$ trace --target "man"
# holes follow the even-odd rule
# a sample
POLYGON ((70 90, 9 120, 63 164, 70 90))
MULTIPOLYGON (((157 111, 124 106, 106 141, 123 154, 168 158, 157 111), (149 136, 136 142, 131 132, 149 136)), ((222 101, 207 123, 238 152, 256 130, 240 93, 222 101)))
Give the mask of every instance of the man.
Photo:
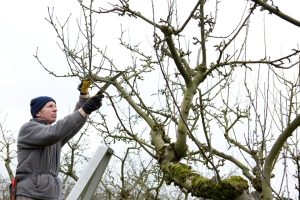
POLYGON ((89 84, 83 84, 83 81, 79 87, 85 86, 85 88, 79 88, 81 94, 73 113, 54 123, 56 121, 57 113, 56 103, 53 98, 46 96, 42 96, 32 99, 30 104, 32 119, 21 127, 17 141, 17 155, 18 163, 16 171, 17 183, 16 200, 57 200, 62 198, 61 184, 58 176, 60 165, 60 155, 62 147, 80 130, 85 123, 89 114, 101 107, 103 97, 102 93, 98 93, 89 99, 88 88, 89 84))

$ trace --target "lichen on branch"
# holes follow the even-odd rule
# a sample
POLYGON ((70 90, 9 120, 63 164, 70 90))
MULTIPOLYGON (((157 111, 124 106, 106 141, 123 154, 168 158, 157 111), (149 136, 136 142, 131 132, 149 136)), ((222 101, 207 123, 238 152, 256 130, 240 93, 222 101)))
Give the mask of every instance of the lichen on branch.
POLYGON ((165 177, 166 183, 169 184, 173 183, 178 186, 186 189, 191 192, 194 196, 201 197, 209 199, 218 200, 223 200, 234 199, 240 196, 245 191, 249 188, 248 182, 239 176, 232 176, 222 180, 219 182, 209 179, 198 174, 192 171, 192 169, 187 165, 180 163, 175 163, 169 162, 167 163, 162 163, 162 167, 165 177))

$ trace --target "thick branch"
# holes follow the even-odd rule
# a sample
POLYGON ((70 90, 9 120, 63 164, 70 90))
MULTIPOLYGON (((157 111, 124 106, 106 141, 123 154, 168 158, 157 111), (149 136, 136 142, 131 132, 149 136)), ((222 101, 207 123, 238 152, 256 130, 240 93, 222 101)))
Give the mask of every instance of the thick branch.
POLYGON ((168 162, 166 163, 162 163, 162 167, 167 183, 173 182, 180 187, 184 188, 192 192, 193 196, 202 197, 206 199, 221 200, 235 199, 242 195, 245 190, 248 190, 248 185, 247 181, 242 178, 238 176, 233 176, 218 182, 206 178, 193 172, 189 166, 179 163, 174 163, 168 162))
POLYGON ((300 21, 297 20, 282 12, 281 12, 277 6, 272 6, 267 3, 265 2, 267 1, 257 0, 251 0, 261 6, 266 10, 267 10, 271 13, 274 14, 279 17, 286 21, 291 23, 299 27, 300 27, 300 21))
POLYGON ((286 128, 279 136, 273 145, 268 155, 266 156, 264 168, 263 169, 263 173, 264 177, 262 182, 263 186, 263 188, 266 188, 263 195, 267 197, 268 196, 270 197, 272 193, 272 191, 270 185, 271 174, 273 167, 273 165, 276 160, 277 156, 281 150, 283 146, 283 145, 286 141, 292 134, 300 125, 300 115, 298 115, 286 128))

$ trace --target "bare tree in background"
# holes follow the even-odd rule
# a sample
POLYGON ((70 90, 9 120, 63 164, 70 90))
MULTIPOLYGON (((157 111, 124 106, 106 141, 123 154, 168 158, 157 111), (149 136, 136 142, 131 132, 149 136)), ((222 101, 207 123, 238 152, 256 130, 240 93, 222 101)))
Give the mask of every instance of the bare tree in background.
POLYGON ((1 158, 4 162, 5 167, 10 179, 11 179, 15 176, 14 175, 11 164, 16 155, 15 146, 14 146, 16 141, 14 137, 10 131, 6 129, 5 124, 5 118, 4 120, 0 122, 0 135, 1 133, 0 140, 0 156, 1 158))
POLYGON ((164 189, 161 177, 154 177, 158 174, 159 170, 154 164, 152 160, 146 160, 139 154, 140 150, 136 148, 130 148, 125 149, 124 154, 120 157, 116 156, 116 159, 109 165, 114 167, 107 169, 106 174, 110 174, 102 180, 97 194, 99 198, 94 198, 97 199, 136 199, 183 199, 182 193, 173 189, 168 191, 163 191, 164 189), (171 194, 171 193, 173 193, 173 198, 171 194))
MULTIPOLYGON (((184 194, 207 199, 224 199, 247 198, 240 195, 253 189, 264 199, 281 198, 289 195, 289 181, 299 182, 299 175, 287 176, 288 162, 295 162, 295 171, 299 171, 297 156, 299 156, 297 149, 298 139, 296 130, 300 124, 299 105, 299 51, 297 45, 284 55, 278 56, 270 54, 268 49, 257 57, 250 53, 266 47, 268 43, 265 39, 261 44, 250 45, 251 25, 250 21, 267 9, 290 23, 297 25, 297 20, 292 20, 281 12, 275 1, 248 1, 238 10, 245 10, 240 16, 240 23, 234 25, 217 17, 223 7, 219 1, 195 1, 193 6, 190 2, 168 1, 153 1, 148 5, 121 0, 113 3, 79 1, 82 11, 82 21, 77 21, 79 31, 77 37, 68 30, 69 18, 63 23, 55 19, 53 10, 49 10, 48 22, 52 25, 59 39, 59 44, 67 59, 69 68, 67 74, 57 74, 54 69, 50 69, 41 62, 37 52, 36 57, 45 69, 55 76, 89 77, 94 83, 93 87, 100 89, 105 84, 112 84, 105 92, 110 109, 114 112, 101 113, 90 122, 103 138, 106 145, 123 144, 127 147, 142 149, 144 155, 155 162, 155 173, 146 167, 142 168, 152 173, 158 187, 162 184, 175 184, 184 194), (122 23, 118 39, 120 46, 103 46, 99 39, 122 23), (109 27, 103 27, 98 31, 95 25, 96 19, 109 19, 114 20, 109 27), (277 189, 271 179, 281 177, 282 186, 277 189), (220 23, 227 23, 232 32, 228 33, 228 29, 216 30, 220 23), (129 29, 135 37, 125 37, 129 29), (152 38, 145 39, 145 35, 152 38)), ((137 194, 133 187, 126 188, 120 187, 121 199, 127 199, 137 194)), ((155 190, 151 190, 151 198, 158 199, 155 190)), ((229 1, 221 1, 233 6, 237 2, 229 1)), ((230 14, 236 14, 230 10, 226 10, 230 14)))
MULTIPOLYGON (((8 199, 9 195, 9 194, 8 190, 10 181, 14 176, 12 160, 14 159, 16 155, 15 146, 16 141, 12 133, 6 128, 5 123, 6 119, 6 115, 5 114, 4 119, 1 119, 0 124, 0 159, 4 161, 4 166, 9 177, 9 179, 8 180, 3 177, 0 176, 0 193, 1 199, 8 199)), ((1 118, 3 117, 0 114, 1 118)))
POLYGON ((61 174, 63 188, 66 196, 68 195, 74 185, 74 184, 78 179, 78 170, 82 168, 89 160, 89 156, 85 154, 85 152, 88 148, 88 143, 87 139, 89 136, 87 131, 89 126, 85 126, 76 136, 69 141, 68 141, 66 145, 63 149, 62 154, 60 170, 60 176, 61 174))

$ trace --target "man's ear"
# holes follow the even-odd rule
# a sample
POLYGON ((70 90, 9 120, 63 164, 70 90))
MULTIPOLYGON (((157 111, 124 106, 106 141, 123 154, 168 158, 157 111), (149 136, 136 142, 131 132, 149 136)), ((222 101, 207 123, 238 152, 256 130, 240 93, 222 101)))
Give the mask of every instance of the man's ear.
POLYGON ((42 111, 38 111, 35 116, 37 117, 35 118, 40 117, 40 112, 42 111))

